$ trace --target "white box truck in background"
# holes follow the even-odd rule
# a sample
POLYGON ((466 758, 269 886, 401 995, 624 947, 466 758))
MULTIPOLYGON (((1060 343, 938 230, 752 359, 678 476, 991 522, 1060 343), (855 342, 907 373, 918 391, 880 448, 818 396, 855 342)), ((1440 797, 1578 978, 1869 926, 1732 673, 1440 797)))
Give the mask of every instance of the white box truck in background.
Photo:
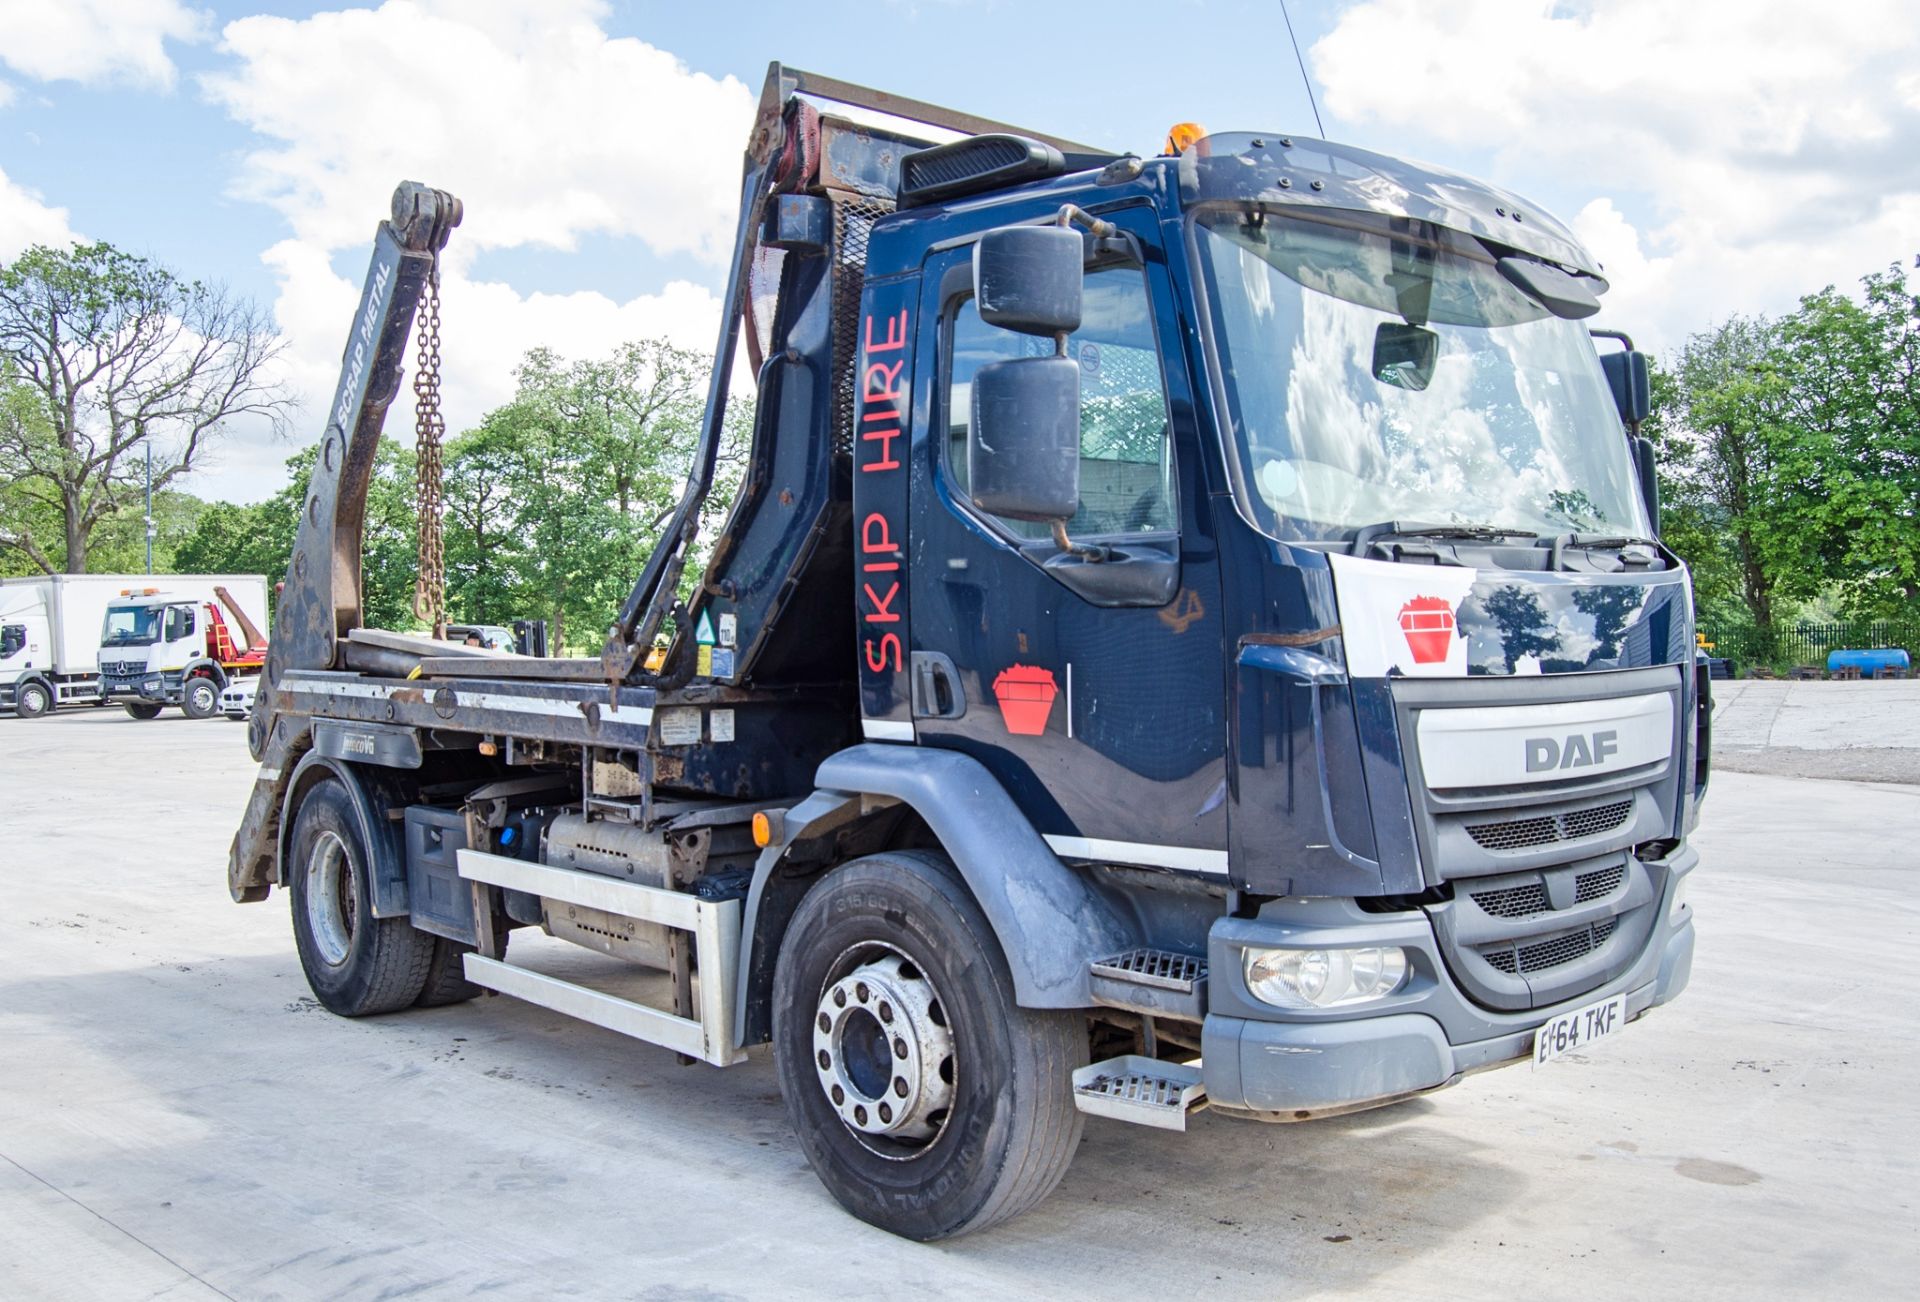
POLYGON ((107 604, 132 585, 152 582, 149 576, 105 575, 57 575, 0 579, 0 707, 11 708, 22 717, 36 717, 64 704, 100 704, 97 653, 107 604))
POLYGON ((136 718, 153 718, 165 703, 179 704, 189 713, 204 703, 206 716, 217 711, 219 691, 236 678, 260 672, 268 617, 264 576, 58 575, 0 579, 0 709, 11 709, 21 717, 38 717, 63 704, 102 704, 118 695, 136 718), (108 642, 115 681, 104 679, 99 661, 103 642, 108 642), (185 690, 190 679, 210 679, 211 695, 204 689, 185 690))

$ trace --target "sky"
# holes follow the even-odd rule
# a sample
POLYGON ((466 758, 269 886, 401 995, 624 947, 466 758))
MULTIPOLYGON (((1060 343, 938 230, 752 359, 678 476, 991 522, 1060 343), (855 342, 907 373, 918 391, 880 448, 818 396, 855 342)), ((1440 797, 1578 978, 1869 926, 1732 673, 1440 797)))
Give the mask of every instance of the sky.
MULTIPOLYGON (((0 0, 0 262, 31 244, 100 238, 267 304, 287 341, 284 382, 303 402, 286 432, 237 426, 184 486, 204 496, 254 501, 281 486, 285 457, 318 437, 376 225, 398 180, 417 179, 461 195, 468 214, 445 258, 446 407, 455 430, 511 396, 515 361, 536 344, 576 357, 604 355, 622 340, 659 335, 705 352, 713 347, 748 123, 771 59, 1120 151, 1155 153, 1173 122, 1316 135, 1312 104, 1274 0, 1108 0, 815 0, 811 5, 632 0, 396 0, 364 5, 156 0, 0 0)), ((1568 221, 1604 264, 1613 285, 1597 324, 1630 331, 1643 347, 1666 352, 1729 315, 1787 311, 1801 295, 1920 257, 1920 3, 1910 0, 1343 0, 1291 0, 1292 14, 1326 136, 1493 180, 1568 221)), ((404 401, 389 415, 389 432, 410 440, 411 413, 404 401)))

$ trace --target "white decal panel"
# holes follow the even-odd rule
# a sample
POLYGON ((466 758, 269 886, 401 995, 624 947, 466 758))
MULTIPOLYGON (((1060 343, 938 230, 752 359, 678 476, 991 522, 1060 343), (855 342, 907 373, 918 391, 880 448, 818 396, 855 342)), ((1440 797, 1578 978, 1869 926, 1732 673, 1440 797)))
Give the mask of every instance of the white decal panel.
POLYGON ((1616 772, 1662 761, 1672 753, 1673 697, 1666 692, 1621 698, 1529 705, 1424 709, 1419 716, 1416 739, 1426 784, 1435 789, 1511 786, 1616 772))
POLYGON ((1329 557, 1335 582, 1348 670, 1353 677, 1465 677, 1468 672, 1467 642, 1456 624, 1456 612, 1470 593, 1479 572, 1471 567, 1397 564, 1335 555, 1329 557))

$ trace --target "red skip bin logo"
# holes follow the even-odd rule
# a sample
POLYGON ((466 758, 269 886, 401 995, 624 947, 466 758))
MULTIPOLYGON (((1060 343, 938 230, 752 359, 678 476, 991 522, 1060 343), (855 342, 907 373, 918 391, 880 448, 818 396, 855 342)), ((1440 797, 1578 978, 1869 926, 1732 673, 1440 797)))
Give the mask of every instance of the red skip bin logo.
POLYGON ((1008 732, 1017 735, 1041 735, 1045 732, 1052 705, 1058 690, 1053 673, 1048 669, 1016 663, 1000 673, 993 683, 993 689, 1008 732))
POLYGON ((1455 616, 1449 603, 1439 597, 1421 596, 1409 600, 1399 611, 1399 623, 1416 664, 1444 663, 1456 631, 1455 616))

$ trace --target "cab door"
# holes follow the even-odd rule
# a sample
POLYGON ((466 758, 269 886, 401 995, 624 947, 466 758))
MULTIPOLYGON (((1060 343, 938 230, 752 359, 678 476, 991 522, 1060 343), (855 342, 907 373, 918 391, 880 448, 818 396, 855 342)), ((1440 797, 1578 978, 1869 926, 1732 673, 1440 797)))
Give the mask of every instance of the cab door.
POLYGON ((1071 543, 1099 550, 1099 561, 1062 553, 1047 526, 993 517, 976 507, 966 492, 971 377, 989 363, 1054 351, 1055 343, 986 325, 973 305, 970 245, 933 253, 923 267, 919 378, 931 396, 914 447, 912 553, 914 596, 909 672, 915 735, 920 744, 958 749, 983 761, 1062 857, 1226 873, 1224 690, 1218 564, 1205 508, 1192 390, 1179 345, 1181 330, 1150 207, 1102 213, 1125 231, 1131 251, 1111 251, 1087 265, 1081 327, 1067 341, 1080 372, 1080 501, 1067 530, 1071 543))

